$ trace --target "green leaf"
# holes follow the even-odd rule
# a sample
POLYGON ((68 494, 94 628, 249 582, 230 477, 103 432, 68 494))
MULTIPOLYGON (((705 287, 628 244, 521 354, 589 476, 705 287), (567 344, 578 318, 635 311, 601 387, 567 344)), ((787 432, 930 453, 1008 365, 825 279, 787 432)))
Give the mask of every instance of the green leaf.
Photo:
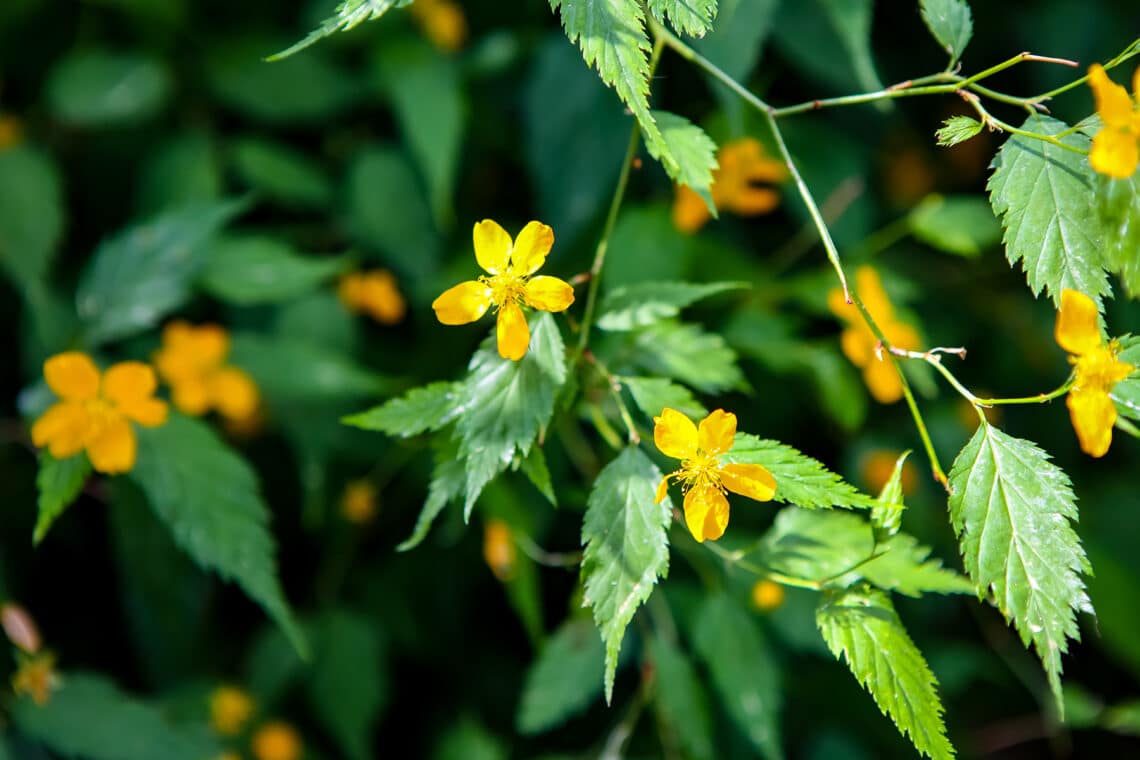
POLYGON ((688 389, 663 378, 635 377, 621 377, 620 382, 627 387, 638 407, 651 419, 661 414, 662 410, 667 407, 675 409, 692 418, 703 418, 708 413, 704 406, 699 403, 688 389))
MULTIPOLYGON (((1035 139, 1012 135, 994 158, 994 171, 987 185, 995 214, 1002 217, 1007 258, 1011 265, 1021 262, 1031 290, 1036 296, 1045 288, 1059 309, 1061 291, 1067 288, 1080 291, 1097 301, 1110 290, 1104 268, 1104 239, 1093 208, 1094 178, 1086 157, 1035 139)), ((1051 117, 1034 114, 1020 128, 1033 133, 1055 135, 1068 129, 1067 125, 1051 117)), ((1087 152, 1090 144, 1089 138, 1079 132, 1057 138, 1066 144, 1087 152)))
POLYGON ((468 375, 461 385, 455 410, 458 419, 456 429, 460 442, 460 453, 467 465, 465 520, 469 518, 475 502, 485 485, 508 466, 517 454, 526 457, 542 429, 548 424, 553 413, 556 392, 566 380, 565 347, 557 325, 549 312, 540 312, 531 321, 530 346, 525 356, 517 362, 500 357, 496 348, 494 335, 489 337, 471 359, 468 375))
POLYGON ((874 5, 873 0, 801 0, 793 3, 781 3, 774 28, 777 32, 775 39, 783 55, 805 73, 845 92, 878 90, 883 87, 875 70, 871 50, 871 29, 874 5))
POLYGON ((930 194, 909 214, 908 221, 913 235, 920 240, 942 251, 967 257, 976 257, 987 249, 998 244, 1001 239, 1001 228, 986 200, 979 196, 953 196, 945 197, 938 194, 930 194))
POLYGON ((647 272, 652 272, 655 280, 668 281, 684 279, 701 252, 699 240, 695 236, 679 235, 673 224, 669 205, 664 202, 651 205, 623 207, 610 240, 609 250, 622 251, 620 255, 607 260, 603 288, 608 289, 625 285, 634 285, 645 281, 647 272))
POLYGON ((725 461, 758 464, 763 465, 775 477, 777 485, 774 500, 809 509, 838 507, 863 508, 874 506, 874 500, 847 483, 839 476, 829 471, 818 461, 804 455, 794 448, 772 440, 765 440, 753 435, 738 433, 732 449, 724 457, 725 461))
POLYGON ((607 704, 611 700, 617 661, 625 631, 637 608, 650 596, 658 579, 667 576, 669 560, 667 531, 672 519, 672 502, 667 496, 659 505, 654 502, 657 487, 664 475, 638 448, 626 448, 604 468, 595 480, 588 501, 581 537, 585 549, 581 572, 585 587, 584 604, 592 607, 594 620, 605 643, 605 690, 607 704))
POLYGON ((700 300, 722 292, 751 287, 745 282, 692 283, 688 282, 644 282, 636 284, 617 287, 607 293, 600 305, 597 326, 602 329, 614 331, 627 331, 677 316, 682 309, 700 300))
POLYGON ((737 362, 736 354, 719 334, 706 332, 696 325, 666 320, 651 325, 634 335, 634 362, 645 370, 681 381, 706 394, 747 387, 737 362))
POLYGON ((714 218, 718 216, 711 194, 713 172, 718 166, 716 155, 717 146, 703 130, 683 117, 669 112, 651 111, 661 131, 665 150, 664 154, 651 143, 646 144, 652 156, 661 161, 671 179, 692 189, 704 200, 714 218), (666 157, 671 157, 673 161, 667 161, 666 157))
POLYGON ((921 9, 923 20, 933 35, 950 57, 948 68, 953 68, 971 39, 973 31, 972 15, 969 7, 965 0, 922 0, 921 9))
POLYGON ((1105 262, 1108 269, 1118 275, 1128 296, 1133 299, 1140 298, 1140 257, 1136 253, 1140 248, 1140 174, 1135 174, 1129 179, 1123 180, 1098 177, 1096 203, 1097 213, 1105 234, 1105 262))
POLYGON ((529 453, 519 461, 519 467, 539 492, 548 500, 550 504, 556 507, 558 502, 544 452, 540 446, 534 446, 529 453))
POLYGON ((714 687, 732 719, 763 757, 773 760, 783 757, 779 725, 779 714, 782 708, 780 668, 753 616, 725 593, 719 592, 707 597, 696 613, 696 623, 693 639, 695 649, 708 667, 714 687))
POLYGON ((171 86, 170 75, 161 61, 137 55, 88 50, 72 53, 54 65, 47 83, 47 101, 54 115, 63 121, 77 126, 92 127, 118 126, 144 120, 157 114, 165 105, 171 86))
POLYGON ((333 186, 323 169, 304 153, 279 143, 253 138, 236 140, 230 147, 230 158, 237 174, 248 186, 269 198, 289 207, 321 209, 329 205, 334 195, 333 186))
POLYGON ((318 257, 300 255, 285 243, 273 236, 223 236, 211 245, 199 278, 200 285, 210 294, 221 300, 240 305, 250 305, 286 301, 307 293, 343 271, 347 263, 340 257, 318 257))
POLYGON ((708 33, 717 14, 717 0, 648 0, 648 9, 658 21, 664 24, 667 16, 670 25, 679 33, 700 37, 708 33))
POLYGON ((538 734, 556 727, 580 713, 601 695, 601 690, 605 652, 600 639, 589 620, 570 618, 547 641, 544 647, 527 671, 516 718, 517 731, 525 735, 538 734))
POLYGON ((917 750, 935 760, 954 758, 954 750, 946 737, 942 716, 943 708, 937 692, 937 681, 919 650, 910 638, 898 617, 887 593, 867 588, 855 588, 824 596, 816 614, 817 625, 830 650, 838 658, 844 658, 855 677, 872 696, 882 712, 890 717, 902 733, 909 737, 917 750))
POLYGON ((906 460, 912 451, 908 450, 900 454, 896 461, 892 474, 876 499, 876 503, 871 512, 871 521, 878 539, 896 534, 901 526, 901 521, 904 509, 904 496, 902 488, 902 476, 906 460))
POLYGON ((156 428, 139 428, 138 461, 128 477, 143 489, 154 512, 169 528, 177 544, 201 566, 216 571, 225 581, 233 580, 279 624, 299 652, 306 652, 306 645, 286 601, 277 574, 274 538, 267 528, 270 513, 260 494, 255 474, 248 464, 220 441, 210 428, 200 421, 172 414, 167 423, 156 428))
POLYGON ((432 478, 428 488, 428 494, 411 535, 396 547, 398 552, 408 551, 418 546, 426 537, 434 521, 448 504, 459 499, 463 494, 466 486, 467 476, 465 464, 454 447, 441 446, 437 451, 432 478))
POLYGON ((979 134, 983 127, 982 123, 969 116, 958 115, 950 117, 943 121, 943 126, 935 132, 937 143, 943 147, 952 147, 968 140, 979 134))
POLYGON ((431 760, 508 760, 510 755, 503 741, 488 731, 485 727, 468 717, 462 719, 455 723, 443 734, 431 755, 431 760))
POLYGON ((411 389, 402 396, 390 400, 367 411, 343 418, 342 422, 362 429, 382 432, 390 436, 409 437, 425 432, 438 430, 452 420, 456 414, 456 407, 459 384, 451 382, 437 382, 411 389))
POLYGON ((1080 639, 1075 611, 1093 612, 1081 575, 1092 571, 1070 521, 1077 520, 1077 506, 1068 476, 1048 459, 1048 455, 1030 441, 1014 438, 983 422, 955 461, 949 476, 952 492, 948 503, 967 573, 974 580, 979 595, 992 593, 997 607, 1015 625, 1025 646, 1032 642, 1043 663, 1060 710, 1061 706, 1061 655, 1067 651, 1067 638, 1080 639))
POLYGON ((65 459, 57 459, 44 449, 40 454, 40 463, 36 481, 38 493, 38 515, 33 534, 33 543, 37 545, 41 542, 54 522, 77 498, 91 472, 91 465, 86 455, 81 452, 65 459))
POLYGON ((143 164, 136 194, 136 208, 140 214, 151 216, 168 209, 193 205, 202 205, 217 201, 223 194, 223 179, 213 140, 205 132, 187 132, 172 136, 160 144, 143 164))
POLYGON ((342 0, 337 6, 334 15, 324 20, 320 26, 301 40, 281 52, 269 56, 266 60, 273 62, 279 61, 307 48, 319 41, 338 32, 351 30, 365 21, 378 19, 392 8, 409 5, 413 0, 342 0))
POLYGON ((660 731, 672 733, 687 757, 697 760, 711 760, 714 756, 711 721, 708 700, 695 669, 687 657, 676 646, 659 635, 649 639, 647 655, 652 665, 655 680, 654 701, 660 731))
POLYGON ((319 617, 308 626, 314 649, 313 661, 307 672, 305 682, 309 703, 315 717, 326 729, 350 760, 367 760, 373 756, 373 728, 386 699, 387 682, 384 659, 376 626, 366 617, 343 610, 330 610, 319 617))
POLYGON ((246 208, 246 202, 231 200, 209 205, 193 206, 163 214, 146 222, 132 226, 102 243, 91 258, 78 285, 76 299, 78 313, 87 331, 88 342, 95 344, 129 336, 157 325, 165 315, 183 305, 191 296, 191 285, 204 263, 208 251, 206 244, 213 235, 246 208))
POLYGON ((6 271, 20 289, 25 289, 46 277, 63 233, 64 209, 59 171, 49 156, 33 148, 19 146, 0 151, 0 269, 6 271))
POLYGON ((390 380, 354 362, 350 356, 321 346, 294 341, 287 338, 273 338, 245 333, 237 333, 232 336, 230 363, 248 373, 256 383, 263 396, 271 403, 283 406, 303 401, 336 401, 382 393, 391 386, 390 380))

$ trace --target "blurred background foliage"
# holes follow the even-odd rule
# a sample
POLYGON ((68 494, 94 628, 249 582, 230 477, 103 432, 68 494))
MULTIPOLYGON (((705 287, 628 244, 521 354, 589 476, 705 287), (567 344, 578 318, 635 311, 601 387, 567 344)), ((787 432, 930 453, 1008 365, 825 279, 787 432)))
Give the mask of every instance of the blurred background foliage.
MULTIPOLYGON (((561 33, 546 3, 470 0, 444 11, 424 0, 272 65, 262 58, 289 46, 331 13, 332 1, 6 0, 0 4, 0 312, 4 324, 0 432, 0 596, 27 607, 74 686, 46 723, 5 695, 0 757, 49 758, 69 750, 49 738, 67 724, 114 757, 150 757, 171 723, 181 727, 165 758, 232 750, 270 760, 299 742, 305 757, 550 758, 596 756, 641 705, 635 657, 624 656, 611 709, 601 701, 601 644, 581 610, 576 571, 534 562, 577 550, 587 487, 560 447, 574 445, 605 462, 611 453, 592 432, 569 433, 546 446, 558 509, 516 472, 487 487, 470 526, 450 507, 421 547, 399 554, 424 500, 433 455, 421 440, 398 441, 345 427, 338 420, 413 385, 457 377, 485 330, 441 327, 427 307, 438 292, 472 274, 470 224, 491 216, 513 232, 534 217, 553 226, 557 241, 546 270, 566 278, 587 269, 628 137, 630 119, 561 33), (232 363, 251 374, 266 404, 250 425, 217 427, 253 466, 271 512, 283 585, 314 653, 304 664, 254 603, 180 554, 132 482, 96 478, 35 549, 37 463, 25 420, 47 355, 106 340, 104 359, 151 356, 160 335, 140 308, 226 326, 233 336, 232 363), (179 259, 153 261, 145 297, 121 313, 84 295, 113 293, 138 272, 84 273, 99 246, 148 244, 123 232, 163 212, 239 200, 217 208, 217 230, 197 231, 207 251, 201 271, 174 281, 179 259), (379 314, 338 294, 346 274, 388 269, 407 309, 379 314), (233 739, 209 730, 209 697, 224 683, 252 695, 252 716, 233 739), (534 667, 565 668, 565 705, 554 710, 526 690, 534 667), (103 716, 83 706, 102 701, 132 708, 103 716)), ((982 191, 1000 137, 989 132, 950 150, 935 147, 932 132, 964 103, 950 95, 810 114, 785 121, 789 142, 849 264, 873 261, 897 307, 932 345, 966 345, 970 355, 957 374, 972 389, 1017 396, 1057 387, 1069 370, 1051 335, 1054 312, 1006 263, 982 191)), ((744 381, 715 384, 704 405, 735 410, 745 429, 792 444, 876 494, 901 450, 918 447, 907 409, 875 403, 842 353, 825 297, 835 281, 794 192, 764 217, 725 216, 694 235, 679 234, 670 217, 674 188, 646 156, 611 239, 604 289, 648 279, 743 280, 752 287, 720 294, 689 311, 739 355, 744 381)), ((1082 504, 1079 530, 1096 572, 1089 582, 1097 619, 1082 618, 1083 640, 1065 661, 1070 724, 1058 726, 1039 667, 994 610, 957 596, 898 601, 900 612, 940 681, 950 736, 964 757, 1125 756, 1140 751, 1140 605, 1140 500, 1135 485, 1137 442, 1125 438, 1097 461, 1080 454, 1063 404, 1001 410, 1003 430, 1039 443, 1073 479, 1082 504)), ((821 0, 721 0, 722 23, 696 47, 776 105, 859 91, 939 70, 945 61, 907 0, 845 3, 864 25, 836 21, 838 4, 821 0)), ((913 751, 821 643, 813 621, 814 593, 789 589, 751 607, 774 688, 781 690, 783 747, 795 758, 907 757, 913 751)), ((1140 32, 1132 0, 974 2, 975 36, 965 61, 975 71, 1024 50, 1086 62, 1112 57, 1140 32)), ((653 103, 700 122, 718 143, 764 131, 731 95, 667 53, 653 81, 653 103)), ((717 757, 752 757, 753 747, 711 690, 696 706, 661 701, 636 724, 627 755, 653 758, 677 713, 705 715, 717 757)), ((919 451, 907 463, 907 528, 952 566, 959 566, 942 494, 919 451)), ((921 375, 915 378, 937 450, 948 463, 973 432, 972 410, 921 375)), ((679 548, 663 592, 699 653, 736 646, 687 629, 705 593, 679 548)), ((1070 70, 1025 64, 1000 75, 1002 90, 1029 95, 1069 81, 1070 70)), ((1074 124, 1093 110, 1083 87, 1049 104, 1054 114, 1074 124)), ((756 536, 771 523, 771 508, 736 508, 732 530, 756 536)), ((662 686, 710 669, 657 655, 662 686)), ((1110 301, 1107 320, 1121 332, 1140 323, 1135 302, 1110 301)), ((740 576, 729 591, 747 601, 751 580, 740 576)))

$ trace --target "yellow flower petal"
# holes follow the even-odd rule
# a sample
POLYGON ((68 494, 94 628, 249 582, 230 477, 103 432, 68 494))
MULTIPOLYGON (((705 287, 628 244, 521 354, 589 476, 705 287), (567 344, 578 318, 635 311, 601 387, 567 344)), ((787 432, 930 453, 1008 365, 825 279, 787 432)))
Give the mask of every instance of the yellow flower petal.
POLYGON ((757 464, 741 464, 734 463, 724 465, 720 471, 722 482, 727 489, 740 495, 759 501, 768 501, 772 499, 776 490, 776 481, 770 472, 762 466, 757 464))
POLYGON ((108 421, 100 433, 87 444, 87 453, 94 470, 107 474, 115 474, 127 472, 134 466, 137 454, 137 441, 135 432, 125 417, 116 416, 108 421))
POLYGON ((1133 102, 1124 87, 1112 81, 1100 64, 1093 64, 1090 68, 1088 74, 1089 84, 1093 91, 1097 112, 1101 117, 1106 127, 1127 128, 1132 120, 1134 107, 1133 102))
POLYGON ((248 420, 256 413, 259 402, 259 392, 252 379, 242 370, 232 367, 226 367, 216 372, 209 381, 209 394, 212 398, 212 405, 226 418, 232 420, 248 420))
POLYGON ((888 342, 892 347, 911 350, 917 350, 921 344, 920 335, 912 326, 902 322, 894 321, 880 326, 888 342))
POLYGON ((1096 172, 1113 178, 1124 179, 1131 177, 1140 161, 1140 135, 1122 129, 1106 126, 1095 135, 1089 156, 1090 165, 1096 172))
POLYGON ((552 228, 538 221, 531 221, 520 232, 515 240, 511 255, 512 274, 523 277, 529 276, 541 268, 554 243, 554 236, 552 228))
POLYGON ((47 446, 52 456, 58 459, 65 459, 78 453, 84 448, 91 429, 91 421, 90 416, 83 403, 76 401, 62 401, 50 407, 33 425, 31 432, 34 445, 41 448, 47 446))
POLYGON ((706 455, 714 456, 726 452, 732 448, 737 426, 737 419, 735 414, 716 409, 700 422, 698 430, 698 448, 706 455))
POLYGON ((685 414, 670 408, 664 408, 660 416, 655 417, 654 440, 657 447, 664 455, 677 459, 688 459, 696 454, 698 443, 698 431, 696 426, 685 414))
POLYGON ((361 273, 351 273, 341 278, 338 284, 337 291, 338 297, 346 309, 353 313, 359 311, 363 308, 365 279, 361 273))
POLYGON ((687 526, 695 539, 700 542, 719 539, 724 533, 729 520, 729 505, 724 495, 714 486, 699 486, 690 490, 684 497, 684 511, 687 526))
POLYGON ((780 194, 773 189, 750 186, 744 186, 732 198, 725 201, 724 208, 742 216, 751 216, 765 214, 779 206, 780 194))
POLYGON ((1061 295, 1061 307, 1058 312, 1055 327, 1055 339, 1059 346, 1071 354, 1082 355, 1101 345, 1101 337, 1098 327, 1098 310, 1094 301, 1084 294, 1076 290, 1064 289, 1061 295))
POLYGON ((503 358, 518 361, 524 356, 529 345, 530 333, 525 317, 520 307, 513 303, 503 304, 499 309, 496 328, 498 351, 503 358))
POLYGON ((439 321, 447 325, 460 325, 472 322, 483 316, 492 303, 492 290, 478 281, 466 281, 447 290, 434 300, 432 307, 439 321))
POLYGON ((843 290, 840 286, 832 289, 828 293, 827 300, 828 308, 835 316, 845 320, 853 324, 860 319, 857 308, 853 304, 847 303, 843 290))
POLYGON ((194 376, 178 382, 172 386, 172 399, 176 407, 184 413, 193 416, 202 416, 210 409, 210 395, 206 381, 202 377, 194 376))
POLYGON ((473 231, 473 241, 476 258, 480 267, 491 274, 500 274, 506 271, 510 258, 512 243, 510 236, 500 225, 492 220, 486 219, 475 224, 473 231))
POLYGON ((90 357, 81 352, 69 351, 51 357, 44 362, 44 374, 47 386, 61 398, 73 401, 91 400, 97 397, 99 389, 100 372, 90 357))
POLYGON ((687 186, 677 184, 675 197, 672 209, 672 220, 675 227, 678 231, 688 234, 692 234, 698 231, 712 218, 709 210, 705 202, 697 193, 687 186))
POLYGON ((655 505, 660 503, 667 497, 669 482, 669 475, 665 475, 660 483, 657 489, 655 497, 655 505))
POLYGON ((154 362, 160 375, 170 384, 192 376, 197 376, 218 366, 224 361, 229 351, 229 337, 227 331, 219 325, 210 324, 194 326, 180 320, 168 324, 163 331, 161 349, 154 355, 154 362))
POLYGON ((528 305, 537 309, 553 312, 561 312, 568 308, 574 301, 574 292, 572 286, 558 278, 550 276, 539 276, 531 279, 525 284, 524 299, 528 305))
POLYGON ((894 312, 877 270, 869 266, 863 265, 856 270, 856 291, 862 302, 875 321, 880 324, 892 321, 894 312))
POLYGON ((157 386, 157 382, 154 371, 149 365, 136 361, 129 361, 113 365, 103 376, 102 385, 102 396, 112 402, 123 415, 150 428, 165 423, 167 411, 165 403, 153 398, 157 386))
POLYGON ((873 333, 864 325, 848 327, 841 334, 840 339, 841 349, 845 356, 854 364, 859 367, 863 367, 876 360, 874 349, 878 342, 873 333))
POLYGON ((1106 392, 1092 389, 1083 391, 1079 390, 1071 391, 1067 397, 1067 406, 1070 412, 1071 421, 1078 438, 1082 451, 1094 457, 1102 457, 1108 450, 1111 443, 1112 429, 1117 417, 1117 411, 1114 403, 1106 392))
POLYGON ((887 404, 897 402, 903 395, 902 385, 893 363, 884 357, 883 361, 872 358, 863 369, 864 380, 873 397, 880 403, 887 404))
POLYGON ((377 321, 383 324, 395 324, 402 320, 406 311, 406 302, 397 287, 395 278, 391 273, 385 270, 379 270, 365 275, 361 296, 361 306, 377 321))

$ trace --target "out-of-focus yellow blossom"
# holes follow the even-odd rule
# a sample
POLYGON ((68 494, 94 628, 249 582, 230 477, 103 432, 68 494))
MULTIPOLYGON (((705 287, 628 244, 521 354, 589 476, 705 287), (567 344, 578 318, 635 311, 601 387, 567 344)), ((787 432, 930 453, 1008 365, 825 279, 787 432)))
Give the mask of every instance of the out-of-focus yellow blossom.
POLYGON ((761 611, 768 612, 776 609, 783 603, 785 596, 784 588, 779 584, 767 579, 761 579, 754 584, 751 591, 752 604, 761 611))
POLYGON ((13 116, 4 114, 0 114, 0 152, 19 143, 22 137, 23 130, 20 120, 13 116))
MULTIPOLYGON (((856 306, 846 302, 842 288, 836 288, 828 293, 828 304, 831 311, 848 325, 841 335, 841 349, 851 362, 863 370, 863 377, 873 397, 881 403, 894 403, 904 395, 901 382, 891 361, 878 350, 879 341, 864 321, 856 306)), ((921 340, 914 328, 896 319, 893 309, 876 270, 869 266, 861 266, 856 272, 856 292, 892 347, 916 351, 921 340)))
POLYGON ((413 17, 424 33, 436 47, 444 51, 453 52, 462 48, 468 36, 467 22, 461 7, 452 0, 416 0, 409 9, 413 17))
POLYGON ((1069 361, 1074 365, 1075 381, 1067 397, 1067 407, 1082 450, 1093 457, 1101 457, 1108 451, 1117 414, 1115 404, 1109 395, 1114 385, 1134 372, 1137 368, 1119 359, 1120 346, 1115 339, 1105 344, 1097 325, 1098 310, 1095 303, 1087 296, 1077 291, 1067 289, 1062 292, 1062 301, 1055 328, 1055 337, 1059 346, 1071 354, 1069 361))
POLYGON ((21 605, 11 602, 0 605, 0 622, 5 634, 11 643, 26 654, 35 654, 41 649, 42 641, 36 623, 29 613, 21 605))
POLYGON ((239 734, 254 712, 254 703, 252 699, 244 690, 231 686, 220 686, 213 691, 210 697, 210 707, 211 723, 215 731, 222 735, 233 736, 239 734))
POLYGON ((885 193, 893 206, 908 207, 915 205, 935 189, 935 179, 934 168, 925 149, 908 140, 889 146, 882 164, 882 176, 885 193))
POLYGON ((377 510, 377 489, 371 481, 364 479, 349 481, 344 490, 341 501, 341 514, 347 521, 358 525, 367 523, 376 517, 377 510))
MULTIPOLYGON (((770 212, 778 205, 780 197, 778 191, 758 183, 779 183, 787 177, 787 170, 783 163, 766 156, 762 145, 755 139, 747 137, 724 144, 717 152, 718 168, 714 171, 710 194, 717 211, 728 211, 743 216, 753 216, 770 212)), ((704 200, 693 190, 685 185, 677 185, 672 214, 674 225, 680 231, 691 234, 702 228, 712 217, 704 200)))
POLYGON ((251 740, 251 749, 257 760, 298 760, 301 756, 303 747, 300 736, 292 726, 282 721, 274 721, 265 724, 258 728, 251 740))
POLYGON ((149 365, 135 361, 117 363, 102 374, 90 357, 80 352, 66 352, 49 358, 44 364, 44 375, 47 385, 61 400, 48 409, 34 424, 31 431, 33 442, 37 447, 47 447, 53 457, 64 459, 85 450, 94 470, 107 474, 126 473, 134 466, 137 454, 137 438, 131 420, 147 428, 162 425, 167 419, 167 404, 153 397, 157 385, 154 371, 149 365))
POLYGON ((59 679, 55 669, 55 655, 47 651, 31 656, 20 656, 17 669, 12 678, 12 685, 16 696, 29 695, 35 703, 40 706, 47 704, 52 692, 59 686, 59 679))
POLYGON ((480 318, 493 304, 497 311, 497 342, 499 354, 504 358, 517 361, 524 356, 529 345, 530 333, 521 305, 552 312, 562 312, 574 302, 573 288, 566 282, 553 276, 531 277, 543 264, 554 243, 554 235, 550 227, 537 221, 530 221, 513 241, 508 233, 493 220, 483 220, 474 225, 473 238, 476 260, 490 276, 480 276, 478 280, 466 281, 447 290, 433 302, 432 307, 441 323, 449 325, 467 324, 480 318))
POLYGON ((666 407, 655 420, 654 439, 657 448, 667 456, 681 460, 681 467, 663 478, 657 490, 656 502, 660 503, 665 498, 671 477, 681 483, 684 496, 683 506, 687 526, 698 543, 708 539, 716 540, 724 534, 729 520, 729 506, 725 493, 729 491, 759 501, 768 501, 775 495, 776 481, 767 469, 757 464, 722 463, 718 457, 732 449, 737 425, 736 415, 718 409, 709 414, 698 426, 682 413, 666 407))
POLYGON ((359 313, 366 313, 378 322, 388 325, 396 324, 404 318, 406 311, 406 302, 397 287, 395 277, 388 270, 375 270, 366 272, 351 273, 341 279, 338 288, 338 294, 341 301, 350 312, 359 313))
MULTIPOLYGON (((862 475, 871 493, 879 493, 891 478, 898 458, 901 452, 895 452, 884 450, 875 450, 864 458, 862 468, 862 475)), ((914 467, 908 459, 903 466, 900 478, 900 484, 903 495, 908 495, 913 492, 917 482, 917 478, 914 467)))
POLYGON ((491 519, 486 522, 484 530, 483 553, 485 562, 499 580, 505 582, 512 578, 515 571, 517 559, 516 549, 510 528, 503 520, 491 519))
POLYGON ((1095 171, 1113 178, 1126 179, 1134 173, 1140 160, 1140 66, 1134 71, 1133 82, 1134 99, 1124 87, 1112 81, 1100 64, 1093 64, 1089 69, 1088 80, 1094 94, 1097 112, 1105 125, 1094 137, 1089 158, 1090 164, 1095 171))
POLYGON ((195 326, 183 321, 176 321, 166 325, 162 335, 162 346, 154 356, 155 365, 164 381, 170 385, 175 406, 187 414, 201 416, 215 408, 227 420, 239 421, 251 419, 258 411, 260 400, 258 389, 250 377, 243 371, 224 363, 230 349, 229 336, 224 328, 211 324, 195 326))

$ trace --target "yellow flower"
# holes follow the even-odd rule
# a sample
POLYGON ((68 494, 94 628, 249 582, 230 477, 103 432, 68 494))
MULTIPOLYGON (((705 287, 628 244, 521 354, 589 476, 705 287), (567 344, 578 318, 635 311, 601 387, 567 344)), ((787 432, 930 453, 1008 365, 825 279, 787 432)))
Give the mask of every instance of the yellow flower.
POLYGON ((242 690, 232 686, 221 686, 214 690, 210 697, 210 705, 211 723, 215 731, 222 735, 233 736, 239 734, 245 724, 253 714, 254 708, 254 703, 250 696, 242 690))
POLYGON ((31 616, 21 605, 9 602, 0 605, 0 622, 5 634, 12 644, 27 654, 35 654, 41 649, 41 638, 35 622, 31 616))
MULTIPOLYGON (((786 176, 786 168, 781 162, 767 157, 761 144, 753 138, 747 137, 724 144, 717 152, 718 167, 713 174, 713 181, 710 191, 714 205, 720 211, 729 211, 742 216, 760 215, 771 211, 779 204, 779 194, 776 190, 757 185, 762 182, 773 183, 782 181, 786 176)), ((703 199, 687 185, 677 185, 672 214, 675 227, 684 233, 695 233, 711 219, 711 214, 703 199)))
POLYGON ((31 431, 33 442, 37 447, 47 447, 52 456, 58 459, 68 458, 85 450, 93 468, 98 472, 114 474, 127 472, 134 466, 137 454, 137 439, 131 420, 147 428, 162 425, 167 419, 167 403, 153 398, 156 387, 155 373, 149 365, 135 361, 117 363, 101 374, 91 358, 80 352, 73 351, 55 355, 44 362, 44 375, 48 386, 61 400, 48 409, 34 424, 31 431))
POLYGON ((261 726, 254 735, 251 741, 252 752, 258 760, 298 760, 302 753, 302 742, 297 732, 291 725, 281 721, 274 721, 261 726))
POLYGON ((463 47, 468 33, 466 19, 460 6, 450 0, 417 0, 410 8, 413 17, 425 34, 437 48, 451 53, 463 47))
POLYGON ((1134 72, 1133 85, 1135 101, 1122 86, 1113 82, 1098 63, 1090 67, 1088 77, 1095 99, 1097 112, 1105 125, 1094 137, 1089 158, 1090 163, 1094 170, 1110 177, 1121 179, 1129 178, 1135 171, 1140 158, 1140 67, 1134 72))
POLYGON ((212 324, 193 326, 183 321, 176 321, 167 325, 162 334, 162 346, 154 357, 155 364, 164 381, 171 386, 173 402, 182 412, 199 417, 216 408, 228 421, 245 421, 255 416, 260 402, 258 389, 249 376, 241 370, 224 363, 230 348, 228 334, 224 328, 212 324))
MULTIPOLYGON (((881 403, 897 402, 903 395, 901 382, 891 361, 880 354, 878 339, 864 321, 856 306, 846 303, 842 288, 836 288, 828 293, 828 306, 835 315, 848 323, 841 335, 841 349, 851 362, 862 369, 865 382, 874 398, 881 403)), ((869 266, 861 266, 856 272, 857 291, 864 305, 883 333, 890 345, 902 349, 916 350, 920 343, 919 336, 913 327, 896 320, 893 309, 876 270, 869 266)))
POLYGON ((767 579, 756 581, 751 590, 751 598, 754 606, 762 611, 767 612, 777 609, 784 602, 785 592, 781 585, 767 579))
POLYGON ((347 484, 344 490, 341 501, 341 514, 349 522, 356 524, 364 524, 372 520, 377 512, 377 489, 371 481, 364 479, 351 481, 347 484))
POLYGON ((1093 457, 1102 457, 1110 447, 1113 427, 1117 417, 1116 407, 1109 395, 1114 385, 1129 376, 1137 368, 1117 358, 1120 350, 1117 341, 1104 342, 1097 326, 1098 307, 1089 297, 1077 291, 1067 289, 1062 292, 1062 301, 1055 328, 1055 337, 1059 346, 1071 354, 1069 361, 1074 365, 1075 381, 1066 398, 1071 420, 1082 450, 1093 457))
POLYGON ((708 539, 716 540, 724 534, 729 519, 729 505, 725 495, 726 490, 759 501, 768 501, 775 495, 776 481, 765 467, 755 464, 721 463, 719 456, 729 451, 733 445, 737 423, 736 415, 718 409, 711 413, 697 426, 682 413, 666 407, 655 420, 654 439, 657 448, 667 456, 681 460, 681 467, 663 478, 657 490, 656 502, 660 503, 665 498, 670 478, 680 481, 684 495, 683 507, 688 528, 698 543, 708 539))
POLYGON ((513 577, 517 558, 516 550, 509 525, 501 520, 491 519, 486 522, 484 531, 483 554, 486 563, 498 579, 504 582, 509 580, 513 577))
POLYGON ((543 264, 554 242, 553 230, 548 226, 536 221, 529 222, 513 242, 507 232, 493 220, 483 220, 474 226, 473 236, 476 261, 491 276, 480 276, 478 280, 466 281, 447 290, 433 302, 432 307, 441 323, 449 325, 467 324, 478 319, 493 305, 497 308, 497 336, 498 350, 503 359, 520 360, 529 347, 530 332, 520 304, 544 311, 562 312, 574 302, 573 288, 561 279, 549 276, 531 277, 543 264))
POLYGON ((388 325, 396 324, 404 318, 406 310, 405 300, 397 288, 394 276, 386 270, 375 270, 370 272, 352 273, 342 278, 338 287, 339 298, 347 309, 354 313, 365 312, 378 322, 388 325))
POLYGON ((31 656, 18 656, 19 664, 16 672, 12 678, 12 685, 16 696, 26 695, 30 696, 36 704, 42 707, 49 701, 51 693, 59 686, 59 679, 55 671, 55 655, 49 652, 44 652, 31 656))

